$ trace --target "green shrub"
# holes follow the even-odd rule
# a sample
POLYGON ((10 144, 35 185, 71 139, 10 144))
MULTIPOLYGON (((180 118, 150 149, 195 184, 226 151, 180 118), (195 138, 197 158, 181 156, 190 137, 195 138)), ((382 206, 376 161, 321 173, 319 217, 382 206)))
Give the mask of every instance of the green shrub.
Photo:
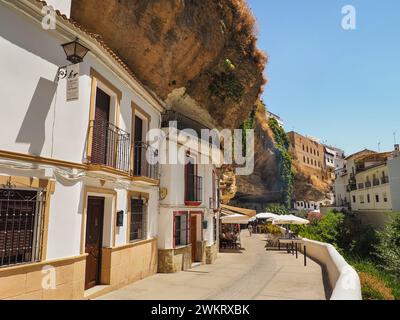
POLYGON ((292 159, 289 150, 290 145, 290 141, 285 131, 278 123, 276 119, 270 118, 268 124, 272 131, 274 135, 274 139, 276 143, 276 147, 278 151, 277 156, 278 163, 279 169, 283 184, 282 189, 282 202, 288 209, 291 207, 291 203, 293 190, 294 178, 294 174, 292 168, 292 159))
POLYGON ((280 215, 284 215, 289 214, 289 209, 284 205, 276 204, 272 204, 267 206, 266 211, 272 213, 280 215))
POLYGON ((380 261, 380 265, 383 269, 392 274, 400 281, 400 215, 396 214, 393 218, 392 222, 386 225, 385 229, 382 231, 378 231, 377 235, 379 243, 376 246, 376 254, 380 261))

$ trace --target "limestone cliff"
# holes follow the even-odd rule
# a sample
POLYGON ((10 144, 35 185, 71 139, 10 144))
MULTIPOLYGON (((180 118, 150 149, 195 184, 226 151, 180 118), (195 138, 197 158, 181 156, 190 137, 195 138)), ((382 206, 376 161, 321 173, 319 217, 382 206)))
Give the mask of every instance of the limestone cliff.
POLYGON ((138 78, 161 98, 172 103, 179 102, 175 107, 186 113, 201 108, 209 112, 201 114, 199 120, 211 122, 217 127, 238 128, 250 112, 260 94, 264 81, 263 72, 267 57, 257 49, 254 28, 254 19, 244 0, 110 0, 106 1, 90 0, 73 0, 71 17, 90 31, 97 34, 112 48, 133 71, 138 78))
POLYGON ((280 202, 281 200, 283 186, 283 182, 279 169, 277 156, 278 152, 273 133, 268 125, 264 104, 258 103, 256 108, 254 129, 255 131, 255 169, 253 174, 249 176, 240 176, 236 177, 237 193, 237 197, 245 197, 250 195, 264 199, 268 202, 280 202))

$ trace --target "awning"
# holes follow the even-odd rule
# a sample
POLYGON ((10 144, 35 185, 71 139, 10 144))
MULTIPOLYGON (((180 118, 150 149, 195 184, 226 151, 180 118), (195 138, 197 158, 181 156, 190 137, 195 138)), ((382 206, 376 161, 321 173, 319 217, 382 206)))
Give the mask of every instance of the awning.
POLYGON ((273 224, 276 225, 287 225, 285 224, 292 225, 305 225, 310 223, 308 220, 300 218, 296 216, 292 215, 283 215, 282 216, 278 216, 278 217, 273 219, 273 224))
POLYGON ((239 214, 244 215, 250 218, 256 216, 256 210, 247 209, 241 208, 225 205, 221 205, 221 213, 227 215, 239 214))
POLYGON ((235 214, 233 215, 228 215, 221 217, 221 222, 224 224, 248 224, 249 222, 249 217, 241 214, 235 214))

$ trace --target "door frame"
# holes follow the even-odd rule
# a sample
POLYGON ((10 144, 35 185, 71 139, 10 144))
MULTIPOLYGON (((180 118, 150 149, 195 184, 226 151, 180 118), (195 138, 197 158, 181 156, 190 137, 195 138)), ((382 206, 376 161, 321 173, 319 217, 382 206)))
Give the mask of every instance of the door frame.
MULTIPOLYGON (((196 216, 196 229, 197 229, 199 221, 198 219, 200 215, 200 235, 199 237, 197 230, 196 232, 197 236, 196 238, 196 242, 194 247, 197 247, 197 242, 202 242, 204 239, 204 235, 202 223, 204 220, 204 212, 202 211, 189 211, 189 219, 190 223, 189 228, 189 242, 191 245, 193 250, 192 228, 192 217, 196 216)), ((193 254, 192 252, 192 256, 193 258, 193 254)), ((191 262, 195 262, 197 261, 193 261, 191 262)))
MULTIPOLYGON (((83 205, 81 225, 81 233, 80 250, 80 254, 85 255, 86 230, 87 216, 87 209, 88 197, 91 196, 104 197, 106 200, 112 198, 113 204, 113 209, 111 213, 112 215, 111 220, 112 226, 112 232, 111 241, 112 247, 115 247, 116 241, 116 229, 117 195, 117 191, 110 189, 105 189, 87 186, 85 186, 83 194, 83 205)), ((104 219, 106 216, 110 212, 104 212, 104 219)), ((104 222, 104 228, 107 228, 109 226, 104 222)), ((104 238, 103 241, 104 244, 104 238)))
MULTIPOLYGON (((102 196, 95 196, 89 195, 88 198, 88 204, 89 202, 89 198, 91 198, 102 201, 103 207, 102 218, 100 232, 100 241, 98 251, 99 249, 99 260, 97 261, 96 272, 97 276, 96 283, 92 286, 86 289, 87 281, 87 273, 86 275, 87 268, 87 264, 85 267, 85 290, 88 290, 96 286, 101 284, 102 262, 102 253, 103 243, 104 227, 105 213, 106 197, 102 196)), ((85 252, 86 250, 86 240, 85 242, 85 252)), ((86 228, 86 236, 87 234, 87 226, 86 228)))

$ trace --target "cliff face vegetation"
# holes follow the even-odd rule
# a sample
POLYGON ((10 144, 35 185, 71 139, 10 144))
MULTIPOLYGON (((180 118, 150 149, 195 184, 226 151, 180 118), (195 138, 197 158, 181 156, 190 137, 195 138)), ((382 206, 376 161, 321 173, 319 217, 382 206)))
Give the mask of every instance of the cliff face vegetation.
MULTIPOLYGON (((164 100, 175 96, 179 98, 189 96, 195 105, 209 112, 216 125, 225 128, 238 128, 253 108, 255 102, 259 96, 264 83, 263 72, 267 57, 257 49, 254 31, 254 19, 244 0, 110 0, 106 1, 90 0, 73 0, 71 17, 91 32, 98 34, 109 46, 115 50, 125 63, 129 66, 142 82, 164 100)), ((182 111, 189 111, 184 106, 182 111)))
POLYGON ((277 143, 275 139, 274 133, 268 123, 265 107, 262 103, 258 102, 255 114, 255 121, 254 125, 255 135, 255 169, 253 174, 249 176, 240 176, 236 177, 237 191, 237 196, 246 196, 250 195, 262 198, 269 202, 282 202, 282 197, 285 186, 284 178, 282 177, 279 165, 279 151, 277 143))

